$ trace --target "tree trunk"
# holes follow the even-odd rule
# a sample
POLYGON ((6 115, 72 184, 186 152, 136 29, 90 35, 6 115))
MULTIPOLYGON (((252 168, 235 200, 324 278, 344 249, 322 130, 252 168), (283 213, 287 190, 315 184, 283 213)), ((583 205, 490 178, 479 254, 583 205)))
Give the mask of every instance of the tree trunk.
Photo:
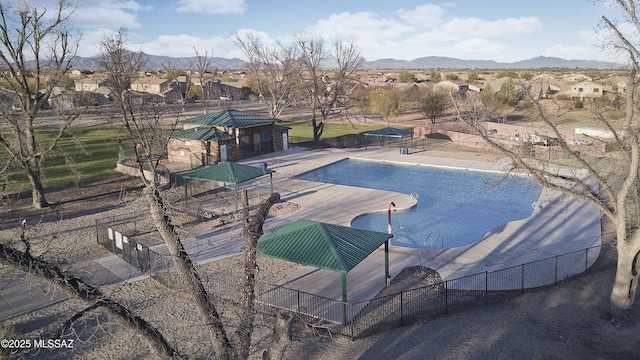
POLYGON ((257 245, 258 239, 263 235, 263 225, 270 209, 280 198, 279 193, 274 193, 266 200, 262 202, 253 216, 249 216, 249 207, 247 189, 241 190, 241 200, 243 208, 243 229, 242 233, 245 241, 244 258, 244 273, 243 296, 241 303, 241 311, 240 324, 235 333, 237 337, 238 341, 236 352, 237 359, 246 359, 249 355, 254 324, 255 294, 255 277, 257 266, 257 245))
POLYGON ((149 185, 143 190, 148 203, 153 221, 172 255, 176 268, 189 289, 189 293, 193 295, 197 306, 204 319, 211 336, 215 353, 218 359, 233 359, 233 349, 225 331, 223 324, 212 299, 207 292, 197 270, 185 250, 180 240, 177 236, 168 216, 165 212, 165 207, 162 199, 158 191, 155 187, 149 185))
POLYGON ((37 172, 32 169, 28 168, 27 171, 27 175, 30 181, 32 190, 32 206, 37 209, 42 209, 48 207, 49 203, 46 201, 45 194, 42 184, 41 179, 37 172))
POLYGON ((318 123, 316 118, 314 114, 311 121, 312 122, 313 136, 313 141, 315 142, 319 142, 321 137, 323 124, 322 122, 318 123))
POLYGON ((263 353, 262 360, 278 360, 282 359, 288 345, 290 338, 292 318, 291 314, 284 312, 280 312, 276 317, 273 331, 271 341, 267 349, 263 353))
POLYGON ((618 256, 616 274, 614 284, 611 295, 612 312, 617 316, 625 315, 634 303, 635 295, 637 289, 639 277, 638 268, 638 261, 640 242, 640 233, 636 232, 627 238, 619 232, 627 232, 619 226, 618 232, 617 255, 618 256))

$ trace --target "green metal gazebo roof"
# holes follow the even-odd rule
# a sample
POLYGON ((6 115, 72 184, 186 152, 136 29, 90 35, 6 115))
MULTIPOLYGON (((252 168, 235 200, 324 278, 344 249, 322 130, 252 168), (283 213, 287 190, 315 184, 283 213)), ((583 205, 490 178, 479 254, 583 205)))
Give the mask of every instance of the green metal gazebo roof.
POLYGON ((377 129, 379 130, 369 131, 364 133, 365 136, 372 136, 393 137, 402 137, 408 135, 413 134, 413 130, 409 130, 390 127, 385 127, 387 128, 377 129))
POLYGON ((180 175, 182 178, 204 181, 215 181, 226 184, 237 184, 246 181, 268 174, 275 172, 275 171, 269 169, 256 167, 230 162, 224 162, 210 167, 204 168, 180 175))
POLYGON ((193 118, 182 120, 181 123, 186 124, 190 124, 207 127, 243 128, 274 123, 280 120, 276 118, 263 116, 236 110, 231 109, 218 112, 201 115, 193 118))
POLYGON ((218 142, 231 140, 236 138, 234 136, 215 129, 212 127, 196 127, 190 129, 174 131, 171 136, 173 138, 180 139, 195 140, 211 142, 218 142))
MULTIPOLYGON (((271 193, 273 193, 273 188, 272 175, 275 171, 265 168, 261 168, 229 162, 225 162, 209 167, 204 168, 180 175, 184 179, 204 181, 214 181, 225 184, 232 184, 234 188, 234 200, 236 211, 238 210, 237 185, 242 182, 246 181, 268 174, 270 175, 271 193)), ((185 198, 187 195, 187 191, 188 181, 184 181, 185 198)))
POLYGON ((298 220, 283 227, 272 233, 262 236, 258 241, 258 249, 262 255, 338 272, 346 273, 352 269, 379 247, 390 239, 393 235, 385 233, 305 220, 298 220))

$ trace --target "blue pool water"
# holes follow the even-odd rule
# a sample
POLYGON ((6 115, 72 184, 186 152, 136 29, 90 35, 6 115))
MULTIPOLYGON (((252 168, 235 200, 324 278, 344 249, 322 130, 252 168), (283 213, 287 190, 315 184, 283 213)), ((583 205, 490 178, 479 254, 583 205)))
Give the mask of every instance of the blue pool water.
MULTIPOLYGON (((503 179, 502 174, 463 170, 455 170, 416 165, 403 165, 381 162, 346 159, 297 176, 299 179, 393 191, 418 196, 418 205, 408 210, 392 212, 393 245, 420 248, 451 248, 478 242, 490 231, 511 221, 529 217, 533 211, 532 204, 540 196, 541 188, 533 179, 513 176, 503 179)), ((352 221, 351 227, 387 232, 387 211, 359 216, 352 221)), ((379 209, 386 208, 386 204, 380 204, 379 209)))

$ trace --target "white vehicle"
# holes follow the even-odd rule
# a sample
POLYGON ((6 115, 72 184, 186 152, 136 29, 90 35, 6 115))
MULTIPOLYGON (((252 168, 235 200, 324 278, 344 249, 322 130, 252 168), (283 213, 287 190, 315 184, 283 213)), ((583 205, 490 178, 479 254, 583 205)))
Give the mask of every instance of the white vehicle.
POLYGON ((22 111, 22 107, 21 109, 20 105, 16 104, 12 104, 11 108, 13 112, 14 111, 18 112, 22 111))

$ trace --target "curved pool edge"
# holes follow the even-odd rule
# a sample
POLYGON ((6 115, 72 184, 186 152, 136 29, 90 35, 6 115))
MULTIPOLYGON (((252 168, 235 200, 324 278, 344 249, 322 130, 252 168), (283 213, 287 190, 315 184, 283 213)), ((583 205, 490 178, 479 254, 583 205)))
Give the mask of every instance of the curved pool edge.
MULTIPOLYGON (((492 234, 491 241, 482 241, 482 247, 476 244, 439 251, 391 246, 390 261, 390 274, 393 278, 405 268, 415 266, 426 266, 438 271, 445 281, 488 271, 494 271, 565 254, 599 245, 601 241, 600 212, 591 205, 574 200, 564 205, 565 197, 550 192, 550 199, 557 199, 556 205, 543 207, 541 211, 534 211, 529 218, 515 221, 498 234, 492 234), (518 224, 532 227, 534 236, 530 237, 514 228, 518 224), (553 235, 547 239, 540 239, 540 233, 553 235)), ((324 222, 349 225, 355 214, 362 214, 362 208, 385 212, 388 201, 395 201, 396 193, 383 192, 373 201, 364 198, 366 194, 350 187, 336 188, 322 184, 306 193, 304 188, 298 189, 290 176, 345 158, 373 158, 395 162, 403 162, 477 170, 504 169, 504 164, 413 155, 401 155, 391 150, 362 153, 334 152, 290 151, 285 153, 274 163, 277 172, 274 177, 286 182, 286 190, 279 191, 285 201, 288 196, 295 197, 294 201, 301 204, 301 208, 291 213, 268 219, 265 225, 274 230, 300 217, 324 222)), ((348 273, 348 282, 352 284, 354 294, 350 301, 363 300, 376 295, 384 286, 384 277, 371 279, 371 269, 379 270, 384 262, 384 252, 379 248, 366 260, 348 273)), ((335 277, 336 289, 340 288, 340 276, 319 271, 312 274, 320 273, 327 279, 335 277)), ((594 250, 587 261, 590 266, 598 256, 594 250)), ((575 262, 584 265, 584 258, 575 262)))
MULTIPOLYGON (((602 243, 601 232, 600 211, 589 203, 573 199, 556 191, 544 189, 544 199, 548 200, 543 208, 535 210, 529 218, 509 222, 499 230, 487 235, 478 243, 442 250, 427 250, 417 254, 421 265, 431 268, 439 273, 443 280, 459 279, 482 273, 488 273, 510 268, 514 268, 515 279, 506 279, 502 282, 500 290, 521 289, 517 277, 523 275, 516 269, 524 264, 531 264, 574 254, 580 259, 571 259, 572 264, 563 265, 563 273, 541 274, 525 287, 532 288, 548 285, 551 280, 547 278, 552 275, 559 280, 582 273, 596 261, 599 254, 599 247, 602 243), (583 259, 580 252, 593 248, 592 252, 586 251, 583 259)), ((476 290, 477 284, 460 282, 455 285, 461 289, 476 290)), ((393 250, 400 250, 397 245, 393 250)))

